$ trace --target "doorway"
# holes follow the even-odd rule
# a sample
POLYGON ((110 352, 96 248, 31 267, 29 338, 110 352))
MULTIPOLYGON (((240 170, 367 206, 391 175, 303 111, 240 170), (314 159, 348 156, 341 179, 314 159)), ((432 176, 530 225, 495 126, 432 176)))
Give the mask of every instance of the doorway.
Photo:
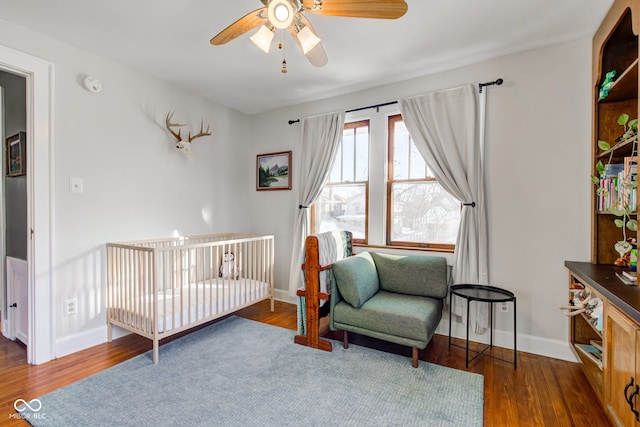
POLYGON ((28 341, 28 295, 27 250, 28 235, 27 220, 27 180, 25 159, 26 129, 27 124, 26 113, 27 109, 26 78, 6 71, 0 71, 0 86, 2 90, 0 98, 0 107, 2 111, 1 141, 4 145, 4 155, 1 193, 3 203, 0 215, 0 224, 2 224, 2 239, 1 246, 3 275, 6 285, 2 293, 2 300, 7 302, 2 305, 3 335, 12 340, 17 339, 26 345, 28 341))
MULTIPOLYGON (((27 364, 39 364, 52 360, 55 356, 54 322, 53 311, 54 292, 53 255, 53 155, 53 84, 54 68, 52 63, 0 45, 0 71, 24 78, 26 93, 26 180, 25 184, 27 205, 26 211, 27 311, 27 364)), ((3 305, 0 311, 6 313, 7 309, 6 291, 7 287, 4 245, 0 252, 3 273, 0 277, 3 305)), ((5 318, 3 313, 2 325, 4 329, 5 318)))

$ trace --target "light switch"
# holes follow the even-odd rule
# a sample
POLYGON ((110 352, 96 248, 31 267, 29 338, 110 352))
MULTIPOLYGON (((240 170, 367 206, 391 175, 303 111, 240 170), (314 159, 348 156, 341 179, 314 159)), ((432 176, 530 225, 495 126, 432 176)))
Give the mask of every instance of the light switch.
POLYGON ((71 193, 80 194, 84 193, 83 192, 83 182, 82 178, 70 178, 70 189, 71 193))

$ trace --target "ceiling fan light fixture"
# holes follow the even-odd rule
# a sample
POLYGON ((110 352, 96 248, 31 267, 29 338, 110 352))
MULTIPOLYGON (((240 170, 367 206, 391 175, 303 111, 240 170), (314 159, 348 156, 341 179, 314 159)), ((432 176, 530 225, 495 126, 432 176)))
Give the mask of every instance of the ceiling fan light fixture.
POLYGON ((258 47, 266 53, 269 53, 270 46, 272 41, 274 37, 274 32, 265 25, 262 25, 256 33, 250 37, 250 40, 258 47))
POLYGON ((302 50, 305 55, 311 50, 319 43, 321 42, 321 39, 315 34, 311 31, 309 27, 306 26, 300 30, 298 34, 298 39, 300 43, 302 50))
POLYGON ((273 26, 279 29, 286 29, 290 25, 293 20, 295 12, 291 3, 287 0, 272 0, 268 6, 268 18, 273 26))

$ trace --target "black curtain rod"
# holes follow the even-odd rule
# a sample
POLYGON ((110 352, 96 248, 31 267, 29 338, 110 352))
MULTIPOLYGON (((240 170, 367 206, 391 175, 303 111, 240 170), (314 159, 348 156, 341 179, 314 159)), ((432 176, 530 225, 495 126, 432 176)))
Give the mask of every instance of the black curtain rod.
POLYGON ((483 91, 483 87, 495 85, 499 85, 498 86, 503 84, 503 80, 502 78, 498 78, 497 80, 491 82, 479 83, 479 92, 482 93, 483 91))
MULTIPOLYGON (((356 108, 344 111, 347 113, 365 110, 375 108, 379 113, 379 108, 390 105, 397 104, 399 101, 393 101, 369 106, 356 108)), ((495 85, 499 85, 503 84, 503 79, 500 78, 491 82, 479 83, 479 92, 482 93, 483 87, 495 85)), ((290 125, 300 122, 300 119, 293 120, 289 120, 288 123, 290 125)))
MULTIPOLYGON (((385 106, 396 104, 399 102, 397 101, 390 101, 392 102, 388 102, 364 107, 355 108, 355 109, 346 110, 345 113, 347 113, 365 110, 375 108, 379 113, 379 108, 385 106)), ((300 119, 297 119, 293 120, 289 120, 288 123, 290 125, 300 122, 300 119)))

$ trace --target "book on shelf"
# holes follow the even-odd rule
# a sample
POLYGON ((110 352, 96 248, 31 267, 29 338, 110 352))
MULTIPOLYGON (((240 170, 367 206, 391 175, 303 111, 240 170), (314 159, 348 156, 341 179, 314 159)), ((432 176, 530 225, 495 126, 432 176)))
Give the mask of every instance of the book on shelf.
POLYGON ((635 278, 631 279, 624 275, 624 272, 622 273, 615 272, 615 274, 624 284, 629 285, 637 285, 637 281, 635 278))
POLYGON ((606 212, 610 209, 623 209, 628 206, 630 212, 636 212, 638 203, 637 196, 637 156, 624 158, 624 163, 608 164, 600 177, 598 195, 598 210, 601 212, 606 212))
POLYGON ((633 281, 637 280, 637 271, 623 270, 622 273, 623 276, 629 280, 631 280, 633 281))
POLYGON ((590 340, 590 344, 600 351, 601 354, 603 352, 602 345, 602 341, 598 340, 590 340))
POLYGON ((631 182, 633 183, 637 182, 637 156, 633 156, 631 157, 625 157, 624 160, 623 172, 625 181, 631 182))
POLYGON ((576 343, 574 345, 577 350, 586 356, 595 363, 601 370, 603 366, 603 354, 601 350, 596 346, 589 344, 582 344, 576 343))

